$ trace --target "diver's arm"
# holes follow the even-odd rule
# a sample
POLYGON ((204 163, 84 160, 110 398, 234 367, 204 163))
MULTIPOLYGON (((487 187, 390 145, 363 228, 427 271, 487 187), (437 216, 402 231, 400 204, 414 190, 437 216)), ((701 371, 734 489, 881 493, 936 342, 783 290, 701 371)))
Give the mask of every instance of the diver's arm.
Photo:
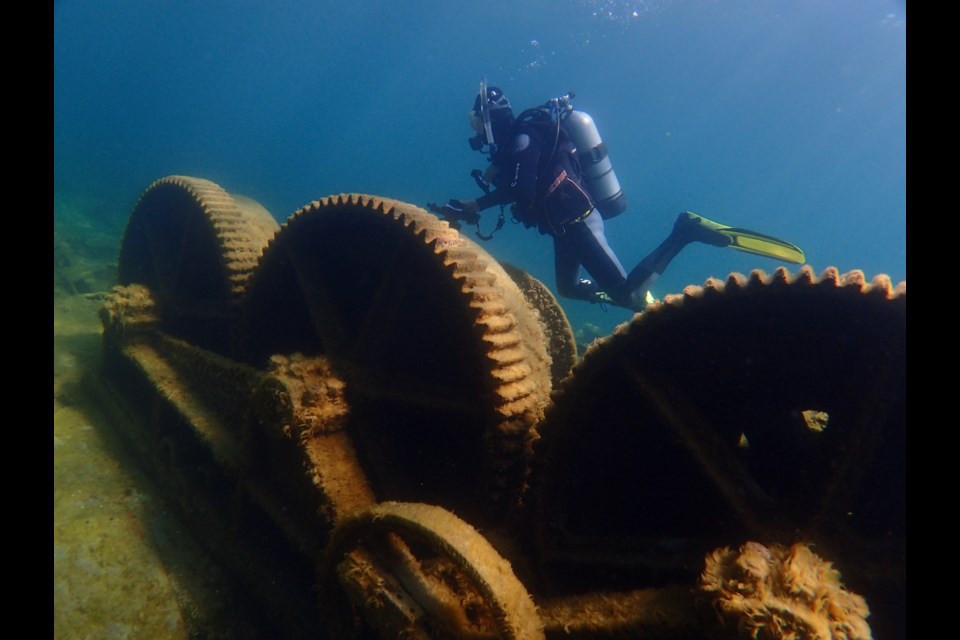
POLYGON ((475 207, 474 211, 483 211, 495 205, 505 205, 514 201, 514 196, 511 189, 497 188, 475 200, 463 201, 464 207, 475 207))
POLYGON ((478 212, 495 205, 505 205, 516 201, 522 208, 530 207, 535 200, 540 156, 540 148, 532 138, 526 134, 521 133, 514 138, 509 155, 506 160, 492 166, 496 171, 487 171, 497 188, 475 200, 478 212))
MULTIPOLYGON (((481 211, 485 210, 496 205, 506 205, 514 202, 515 198, 514 190, 509 186, 496 186, 498 187, 473 200, 464 200, 460 202, 463 207, 464 211, 470 214, 476 214, 481 211)), ((487 173, 491 173, 489 169, 487 173)), ((496 175, 495 171, 492 175, 496 175)))
POLYGON ((510 150, 506 158, 502 157, 488 168, 484 175, 485 180, 495 185, 495 189, 474 200, 451 200, 448 206, 453 205, 460 217, 474 223, 479 217, 479 212, 497 205, 503 206, 515 202, 521 210, 532 210, 535 204, 540 155, 539 145, 527 134, 521 133, 512 140, 510 150))
POLYGON ((467 200, 451 199, 442 208, 435 205, 427 205, 433 212, 448 220, 464 221, 470 224, 478 224, 480 217, 479 212, 498 204, 505 205, 513 202, 514 198, 510 190, 506 189, 496 189, 476 199, 467 200))

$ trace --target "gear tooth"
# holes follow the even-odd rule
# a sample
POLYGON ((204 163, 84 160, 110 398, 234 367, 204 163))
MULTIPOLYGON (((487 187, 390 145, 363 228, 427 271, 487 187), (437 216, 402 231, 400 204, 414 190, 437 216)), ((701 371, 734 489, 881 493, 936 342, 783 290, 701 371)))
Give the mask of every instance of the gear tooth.
POLYGON ((528 367, 515 367, 505 366, 493 370, 491 374, 498 384, 498 393, 502 397, 506 396, 504 390, 509 384, 524 380, 530 371, 528 367))
POLYGON ((853 270, 846 273, 841 276, 841 285, 847 287, 864 288, 866 285, 866 278, 863 271, 859 270, 853 270))
POLYGON ((746 288, 747 283, 747 279, 742 273, 734 272, 729 274, 726 280, 726 287, 731 291, 735 291, 746 288))
POLYGON ((796 275, 795 282, 801 285, 813 285, 816 281, 816 276, 812 268, 808 265, 803 265, 798 271, 796 275))
POLYGON ((509 399, 514 399, 520 396, 517 392, 517 389, 525 389, 521 395, 525 396, 532 394, 532 385, 529 380, 531 369, 523 360, 519 360, 510 365, 498 367, 492 371, 492 375, 500 384, 498 392, 500 396, 509 399))
POLYGON ((461 243, 457 247, 448 247, 444 248, 445 259, 455 267, 467 263, 476 259, 476 254, 461 243))
POLYGON ((502 366, 509 365, 524 361, 526 357, 526 352, 522 347, 519 342, 515 342, 507 346, 497 347, 486 355, 489 359, 497 363, 497 366, 502 366))
POLYGON ((448 250, 448 248, 456 245, 457 238, 451 235, 449 230, 439 225, 431 225, 427 228, 423 229, 424 240, 427 244, 432 245, 434 252, 439 254, 448 250))
POLYGON ((826 285, 838 286, 841 279, 839 271, 836 267, 828 266, 822 273, 820 277, 820 282, 826 285))
POLYGON ((500 351, 509 350, 517 350, 521 349, 522 342, 519 336, 513 331, 505 331, 500 333, 488 333, 483 336, 483 340, 488 346, 490 350, 489 356, 500 362, 506 362, 510 356, 503 354, 497 355, 500 351))
POLYGON ((893 287, 891 279, 888 274, 878 274, 873 279, 870 286, 871 289, 881 293, 888 298, 892 296, 893 291, 893 287))
POLYGON ((449 265, 456 259, 450 257, 451 252, 457 252, 463 246, 464 242, 463 238, 454 230, 449 228, 447 224, 445 222, 437 224, 437 235, 433 242, 433 247, 434 253, 442 256, 445 264, 449 265))
MULTIPOLYGON (((531 396, 529 395, 517 395, 515 399, 508 400, 503 402, 496 407, 497 413, 504 417, 521 415, 529 411, 531 404, 531 396)), ((525 422, 525 424, 537 424, 538 420, 535 419, 525 422)))
POLYGON ((704 291, 710 293, 717 292, 721 292, 725 289, 724 281, 716 278, 710 277, 705 282, 703 287, 704 291))
POLYGON ((696 285, 689 285, 683 288, 683 298, 688 299, 698 298, 702 296, 704 291, 703 287, 696 285))
POLYGON ((753 289, 766 286, 768 279, 768 277, 765 271, 761 269, 754 269, 749 273, 746 288, 753 289))
POLYGON ((493 274, 489 274, 482 271, 482 264, 474 258, 469 261, 458 261, 452 265, 454 276, 470 283, 470 286, 493 289, 494 278, 493 274))
POLYGON ((474 299, 471 303, 471 307, 475 309, 478 313, 478 321, 486 322, 487 318, 496 316, 500 317, 505 316, 510 317, 509 310, 501 297, 487 297, 482 299, 474 299))
POLYGON ((774 285, 786 285, 790 284, 792 277, 790 271, 785 267, 781 266, 776 268, 774 272, 770 277, 769 284, 774 285))
POLYGON ((409 217, 404 215, 403 211, 396 207, 394 201, 383 199, 376 201, 370 196, 363 196, 363 202, 364 206, 371 208, 376 212, 397 217, 407 226, 412 223, 409 217))
POLYGON ((503 334, 516 328, 516 322, 513 317, 499 314, 488 314, 478 319, 477 322, 485 326, 489 335, 486 337, 492 337, 492 335, 503 334))
POLYGON ((498 288, 493 285, 495 281, 493 276, 479 273, 472 273, 468 275, 459 277, 463 291, 472 295, 471 306, 486 304, 493 301, 502 300, 501 294, 498 288))

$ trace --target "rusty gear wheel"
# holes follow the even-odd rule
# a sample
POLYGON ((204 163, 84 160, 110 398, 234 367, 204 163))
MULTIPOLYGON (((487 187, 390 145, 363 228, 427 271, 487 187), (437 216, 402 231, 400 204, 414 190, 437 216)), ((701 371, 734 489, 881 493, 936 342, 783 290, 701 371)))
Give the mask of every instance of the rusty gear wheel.
POLYGON ((577 346, 573 330, 560 303, 545 284, 525 271, 512 265, 501 262, 501 265, 516 283, 529 303, 539 314, 539 318, 549 342, 549 352, 552 358, 551 373, 554 388, 558 388, 561 381, 567 376, 577 360, 578 355, 577 346))
POLYGON ((534 525, 545 562, 572 578, 578 569, 603 572, 609 584, 611 572, 653 585, 678 577, 688 579, 707 550, 742 539, 776 541, 813 540, 827 557, 851 559, 843 572, 860 592, 867 593, 865 572, 900 575, 905 550, 906 334, 906 285, 894 288, 886 275, 868 282, 859 270, 841 275, 832 267, 818 277, 806 266, 793 276, 783 268, 768 277, 761 270, 692 288, 652 306, 591 348, 569 377, 543 422, 531 479, 534 525))
POLYGON ((118 272, 119 285, 142 284, 150 289, 159 307, 164 331, 221 353, 229 350, 230 337, 239 302, 263 249, 279 227, 269 212, 258 203, 244 196, 231 196, 218 185, 206 179, 184 176, 168 176, 152 183, 141 196, 130 216, 120 249, 118 272))
POLYGON ((536 640, 544 638, 542 623, 529 593, 515 576, 510 565, 474 528, 441 507, 423 504, 384 502, 350 516, 334 531, 319 571, 321 606, 336 638, 367 637, 364 632, 373 631, 376 638, 467 638, 490 637, 519 640, 536 640))
POLYGON ((550 364, 543 329, 514 282, 488 253, 437 218, 412 205, 372 196, 352 194, 327 197, 300 209, 287 221, 271 243, 251 281, 243 312, 244 357, 261 368, 272 354, 324 355, 346 385, 345 396, 350 407, 347 427, 378 499, 436 503, 476 518, 492 504, 496 514, 514 509, 525 480, 529 442, 550 395, 550 364))

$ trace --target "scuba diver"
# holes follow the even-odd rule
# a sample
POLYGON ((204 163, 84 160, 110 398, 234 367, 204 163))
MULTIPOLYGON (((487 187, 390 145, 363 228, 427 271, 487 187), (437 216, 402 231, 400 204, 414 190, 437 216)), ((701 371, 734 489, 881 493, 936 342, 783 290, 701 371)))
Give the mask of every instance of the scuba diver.
POLYGON ((572 92, 516 116, 502 90, 483 81, 469 115, 471 126, 476 135, 469 140, 472 150, 489 153, 490 165, 485 173, 475 169, 472 175, 485 194, 476 199, 450 200, 442 208, 430 203, 427 207, 459 229, 461 222, 477 225, 477 235, 485 241, 493 236, 479 232, 480 211, 500 204, 500 216, 495 231, 503 226, 505 205, 512 204, 513 219, 554 238, 555 272, 557 292, 564 297, 617 306, 640 312, 653 299, 650 289, 675 256, 689 243, 700 242, 719 247, 728 247, 801 265, 806 258, 797 246, 763 234, 720 224, 688 211, 680 213, 669 236, 627 274, 604 235, 604 221, 625 211, 626 201, 592 117, 571 107, 572 92), (581 269, 593 279, 582 277, 581 269))

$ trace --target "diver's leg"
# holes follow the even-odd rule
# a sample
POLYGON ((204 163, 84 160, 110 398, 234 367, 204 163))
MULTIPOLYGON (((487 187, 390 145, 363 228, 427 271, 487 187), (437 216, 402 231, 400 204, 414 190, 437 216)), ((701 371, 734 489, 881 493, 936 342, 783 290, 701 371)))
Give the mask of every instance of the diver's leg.
POLYGON ((584 300, 595 303, 602 302, 603 298, 599 295, 600 287, 592 280, 581 277, 581 262, 578 243, 571 234, 567 233, 562 236, 554 238, 555 254, 555 274, 557 289, 560 296, 568 298, 584 300))
POLYGON ((555 275, 557 290, 560 296, 577 299, 588 299, 593 297, 597 289, 596 285, 592 283, 588 284, 580 278, 581 261, 565 235, 560 237, 554 237, 555 275))
POLYGON ((630 291, 642 291, 644 295, 650 290, 659 277, 664 272, 671 261, 689 243, 681 241, 672 233, 652 252, 640 261, 628 275, 627 280, 627 286, 630 291))
POLYGON ((631 291, 646 293, 664 272, 670 263, 681 251, 687 244, 697 241, 724 247, 714 234, 703 231, 693 220, 688 212, 684 212, 679 215, 669 236, 653 251, 640 261, 628 275, 628 286, 631 291))
POLYGON ((629 298, 626 286, 626 272, 605 238, 603 222, 599 213, 595 212, 581 222, 568 227, 563 235, 555 238, 556 271, 558 290, 563 296, 599 302, 609 302, 611 297, 617 305, 633 308, 634 304, 629 298), (580 265, 594 278, 595 282, 580 277, 580 265), (601 295, 601 290, 608 293, 609 299, 601 295))

